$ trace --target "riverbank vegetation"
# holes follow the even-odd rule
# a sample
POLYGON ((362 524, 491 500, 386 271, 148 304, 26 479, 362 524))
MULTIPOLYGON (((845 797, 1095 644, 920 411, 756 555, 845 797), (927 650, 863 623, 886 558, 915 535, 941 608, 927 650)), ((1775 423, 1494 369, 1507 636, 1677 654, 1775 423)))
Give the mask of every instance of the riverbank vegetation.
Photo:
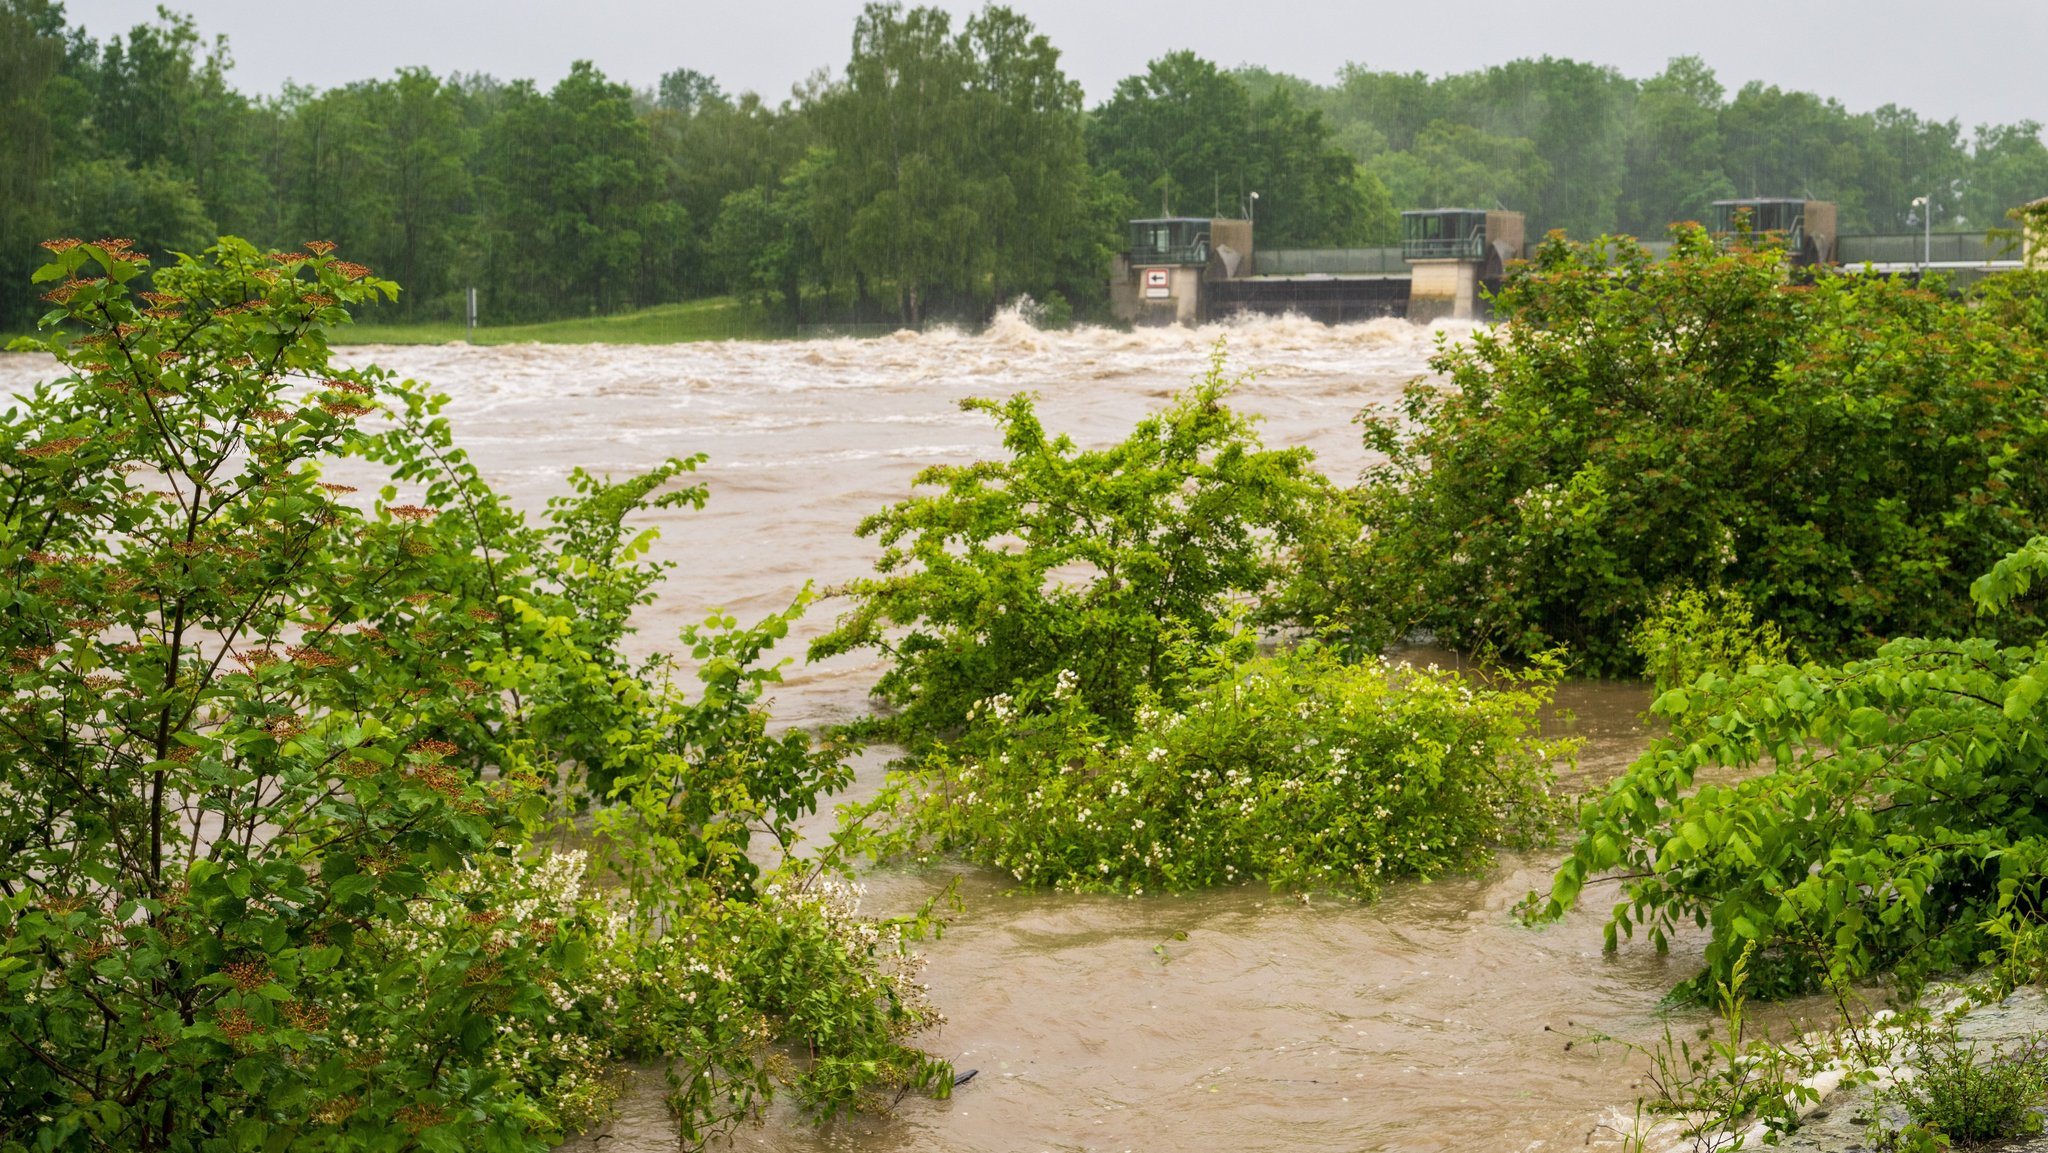
POLYGON ((1485 679, 1370 662, 1350 665, 1314 642, 1261 658, 1248 616, 1287 581, 1289 555, 1323 523, 1336 494, 1303 450, 1268 450, 1227 402, 1234 386, 1219 345, 1204 376, 1114 447, 1086 452, 1042 428, 1029 397, 965 402, 999 422, 1009 459, 926 469, 914 494, 859 526, 884 546, 877 575, 835 590, 854 601, 835 630, 812 644, 813 658, 872 648, 890 661, 874 692, 894 709, 855 729, 899 741, 912 751, 879 797, 848 815, 883 856, 952 849, 1038 885, 1137 892, 1255 881, 1372 894, 1384 881, 1475 866, 1495 844, 1540 841, 1556 813, 1548 787, 1571 746, 1536 736, 1556 669, 1485 679))
POLYGON ((1130 891, 1258 880, 1369 891, 1385 875, 1427 875, 1482 858, 1453 851, 1540 832, 1549 770, 1568 750, 1535 739, 1547 682, 1390 669, 1377 654, 1415 629, 1510 665, 1656 678, 1669 735, 1582 810, 1577 840, 1539 914, 1560 916, 1612 872, 1624 873, 1609 942, 1641 929, 1661 949, 1686 918, 1712 930, 1697 993, 1725 984, 1747 950, 1751 989, 1774 994, 1890 972, 1907 985, 1994 955, 2040 956, 2044 865, 2042 579, 2048 563, 2048 314, 2037 274, 1998 277, 1963 299, 1904 281, 1792 274, 1772 244, 1724 243, 1686 225, 1662 262, 1631 241, 1549 242, 1500 294, 1504 322, 1443 350, 1397 411, 1365 414, 1363 434, 1384 459, 1349 490, 1316 481, 1305 460, 1266 453, 1227 408, 1222 365, 1115 449, 1079 455, 1038 428, 1028 401, 976 402, 1004 420, 1010 459, 927 471, 917 493, 862 526, 883 538, 882 576, 847 587, 854 606, 816 652, 874 647, 892 661, 877 692, 897 710, 874 723, 913 752, 863 820, 881 819, 893 853, 951 847, 1033 883, 1130 891), (1251 623, 1279 626, 1276 655, 1253 652, 1251 623), (1155 451, 1167 431, 1206 428, 1171 454, 1155 451), (1415 810, 1388 803, 1395 785, 1429 798, 1415 810))
POLYGON ((1550 793, 1557 765, 1569 764, 1573 743, 1538 736, 1556 668, 1488 680, 1375 660, 1353 664, 1312 643, 1260 658, 1244 636, 1192 670, 1175 706, 1140 705, 1128 724, 1114 725, 1088 707, 1066 673, 1045 693, 998 694, 977 708, 961 733, 897 776, 869 811, 883 810, 898 822, 880 847, 903 856, 938 849, 958 851, 1030 883, 1074 890, 1175 891, 1248 882, 1372 897, 1388 880, 1427 877, 1483 866, 1494 847, 1528 847, 1543 842, 1560 808, 1550 793))
MULTIPOLYGON (((1970 300, 1897 280, 1843 275, 1791 281, 1774 246, 1721 245, 1696 226, 1683 226, 1663 262, 1627 239, 1583 245, 1552 239, 1498 297, 1507 322, 1447 348, 1432 362, 1442 379, 1416 381, 1398 410, 1365 416, 1366 440, 1385 460, 1350 495, 1353 523, 1339 525, 1305 564, 1292 612, 1334 622, 1365 651, 1420 626, 1458 649, 1496 648, 1512 656, 1568 646, 1582 672, 1634 676, 1642 667, 1628 640, 1655 602, 1691 588, 1724 590, 1779 627, 1797 650, 1823 659, 1867 654, 1882 640, 1905 635, 1965 635, 1979 626, 1967 594, 1970 580, 2048 525, 2048 345, 2032 280, 2006 277, 1970 300)), ((2041 620, 2028 605, 1995 621, 2005 638, 2032 636, 2041 620)))
POLYGON ((1916 233, 1929 223, 1914 198, 1928 196, 1935 229, 1978 231, 2004 225, 2007 210, 2048 192, 2048 150, 2034 121, 1964 128, 1892 106, 1857 114, 1822 96, 1752 82, 1731 95, 1696 57, 1639 80, 1588 62, 1542 57, 1439 78, 1347 67, 1328 84, 1166 51, 1089 108, 1053 45, 1017 12, 991 5, 960 23, 936 8, 872 4, 854 22, 848 59, 782 98, 724 92, 713 77, 683 66, 636 88, 581 62, 554 84, 408 69, 330 89, 248 93, 234 87, 228 41, 178 14, 95 40, 52 0, 0 0, 0 285, 0 331, 23 331, 38 305, 16 289, 35 265, 34 242, 48 235, 129 235, 151 252, 200 251, 221 231, 280 245, 325 236, 406 286, 400 299, 364 306, 376 324, 444 324, 464 316, 466 289, 476 286, 486 327, 608 315, 723 294, 746 298, 790 324, 979 320, 1026 293, 1057 315, 1099 316, 1109 260, 1133 215, 1243 216, 1257 191, 1258 244, 1264 248, 1392 243, 1400 209, 1499 204, 1528 213, 1532 232, 1661 234, 1669 221, 1704 218, 1714 198, 1798 193, 1837 202, 1844 232, 1916 233))
POLYGON ((73 339, 47 342, 59 373, 0 417, 0 637, 9 689, 0 735, 0 1149, 543 1149, 605 1113, 625 1059, 665 1064, 684 1135, 697 1144, 746 1120, 782 1090, 822 1117, 951 1086, 951 1071, 914 1042, 938 1017, 916 980, 908 922, 867 921, 824 861, 786 861, 796 820, 849 778, 840 746, 767 732, 760 694, 777 676, 759 658, 801 606, 750 627, 717 617, 681 638, 704 658, 699 686, 687 693, 663 661, 632 665, 618 647, 661 574, 629 520, 644 509, 702 504, 690 457, 624 481, 579 474, 534 522, 488 488, 452 439, 441 397, 373 368, 334 369, 325 332, 392 285, 320 244, 269 254, 234 239, 159 267, 123 240, 53 242, 37 281, 73 339))

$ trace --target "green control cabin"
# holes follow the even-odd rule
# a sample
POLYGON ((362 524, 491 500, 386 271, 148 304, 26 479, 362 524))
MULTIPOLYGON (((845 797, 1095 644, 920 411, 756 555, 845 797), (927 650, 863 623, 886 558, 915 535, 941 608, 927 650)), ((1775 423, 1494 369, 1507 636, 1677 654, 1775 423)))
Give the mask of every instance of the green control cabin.
POLYGON ((1252 225, 1248 220, 1183 217, 1163 217, 1133 220, 1128 223, 1127 250, 1116 257, 1110 280, 1112 313, 1132 324, 1196 324, 1209 318, 1211 294, 1205 286, 1250 275, 1253 267, 1252 225))
POLYGON ((1211 220, 1207 218, 1169 217, 1129 221, 1129 255, 1133 265, 1207 265, 1210 256, 1211 220))
POLYGON ((1709 231, 1720 238, 1736 235, 1742 222, 1756 235, 1776 237, 1784 242, 1789 261, 1797 267, 1831 263, 1836 259, 1836 206, 1832 202, 1780 197, 1753 197, 1714 201, 1711 206, 1709 231))
POLYGON ((1500 279, 1508 261, 1522 256, 1525 227, 1523 213, 1456 207, 1404 211, 1401 215, 1402 240, 1401 255, 1412 271, 1407 318, 1425 323, 1439 318, 1472 319, 1482 314, 1481 288, 1500 279))
POLYGON ((1405 211, 1401 214, 1402 252, 1404 260, 1431 259, 1483 259, 1487 241, 1487 211, 1477 209, 1441 208, 1405 211))

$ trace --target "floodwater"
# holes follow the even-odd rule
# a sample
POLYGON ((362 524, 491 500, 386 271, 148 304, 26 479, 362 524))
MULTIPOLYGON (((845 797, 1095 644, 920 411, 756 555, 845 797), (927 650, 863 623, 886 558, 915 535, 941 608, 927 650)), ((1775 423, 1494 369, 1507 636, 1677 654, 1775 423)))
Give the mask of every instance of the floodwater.
MULTIPOLYGON (((964 866, 945 873, 881 870, 868 879, 871 912, 911 909, 957 873, 965 905, 929 952, 928 982, 950 1021, 925 1043, 979 1076, 946 1102, 907 1101, 899 1113, 815 1131, 782 1112, 737 1137, 741 1149, 890 1151, 1141 1150, 1532 1150, 1616 1143, 1633 1101, 1641 1061, 1583 1038, 1596 1031, 1642 1041, 1699 1024, 1697 1014, 1661 1015, 1658 998, 1696 965, 1699 941, 1682 939, 1668 960, 1641 946, 1603 957, 1597 913, 1534 931, 1515 922, 1513 903, 1546 883, 1556 852, 1507 856, 1484 875, 1393 886, 1377 904, 1271 894, 1261 887, 1128 899, 1015 891, 1007 877, 964 866)), ((992 456, 1000 442, 985 416, 959 411, 959 399, 1035 392, 1044 422, 1087 448, 1109 444, 1203 369, 1212 343, 1225 341, 1232 370, 1252 373, 1234 403, 1262 416, 1266 443, 1312 447, 1327 475, 1348 483, 1367 462, 1352 418, 1424 373, 1434 344, 1469 332, 1389 321, 1331 328, 1290 318, 1198 330, 1039 332, 1008 315, 982 334, 936 332, 860 340, 660 346, 377 347, 342 349, 343 361, 378 364, 447 392, 456 435, 492 482, 536 514, 574 466, 621 473, 704 451, 708 507, 659 514, 659 557, 678 563, 635 644, 645 652, 667 647, 679 625, 721 608, 747 619, 784 607, 808 581, 823 589, 869 572, 877 549, 853 533, 863 516, 905 495, 922 466, 992 456)), ((782 723, 813 725, 860 714, 878 666, 861 655, 804 668, 802 644, 828 627, 842 603, 819 603, 781 652, 795 659, 774 705, 782 723)), ((1609 778, 1644 745, 1642 686, 1582 682, 1564 688, 1587 782, 1609 778)), ((673 1149, 672 1131, 643 1093, 604 1140, 584 1148, 673 1149)), ((49 371, 45 358, 0 355, 0 390, 18 390, 49 371)), ((863 787, 872 788, 881 757, 863 762, 863 787)))

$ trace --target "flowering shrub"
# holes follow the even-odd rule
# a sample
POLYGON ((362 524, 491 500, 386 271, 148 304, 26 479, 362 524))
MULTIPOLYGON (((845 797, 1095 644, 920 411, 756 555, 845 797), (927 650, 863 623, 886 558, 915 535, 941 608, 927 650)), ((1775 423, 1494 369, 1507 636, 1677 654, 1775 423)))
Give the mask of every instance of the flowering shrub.
MULTIPOLYGON (((482 482, 436 414, 444 400, 374 369, 335 370, 322 335, 355 305, 397 290, 321 244, 270 254, 232 240, 159 270, 122 240, 52 242, 46 324, 61 373, 0 417, 0 651, 10 692, 0 707, 0 1149, 539 1149, 605 1109, 608 1066, 630 1054, 666 1057, 700 1086, 679 1096, 685 1131, 701 1137, 750 1112, 773 1086, 769 1043, 807 1040, 817 1055, 787 1074, 823 1112, 855 1106, 887 1087, 947 1088, 944 1066, 904 1044, 930 1018, 883 945, 816 900, 769 894, 748 851, 756 834, 787 845, 793 821, 847 775, 836 749, 766 734, 758 657, 797 609, 747 629, 723 618, 685 636, 707 659, 696 699, 617 651, 630 612, 659 576, 624 519, 650 504, 701 501, 698 487, 656 493, 695 464, 682 459, 628 482, 586 477, 534 527, 482 482), (601 808, 594 869, 621 882, 605 894, 584 893, 580 864, 532 857, 532 835, 583 804, 601 808), (763 980, 794 941, 811 949, 809 1000, 763 980), (373 499, 328 478, 349 457, 391 478, 373 499)), ((788 893, 816 884, 785 868, 773 874, 788 893)))
POLYGON ((1178 890, 1259 879, 1275 884, 1373 893, 1386 879, 1437 874, 1482 863, 1492 845, 1527 844, 1544 836, 1554 812, 1551 765, 1570 756, 1570 745, 1535 733, 1556 670, 1544 669, 1490 688, 1444 670, 1400 667, 1378 659, 1349 665, 1312 643, 1274 657, 1214 663, 1175 708, 1142 705, 1128 734, 1109 729, 1084 706, 1071 673, 1059 673, 1048 692, 993 696, 978 707, 963 737, 899 774, 874 805, 898 820, 888 843, 901 852, 936 843, 1008 871, 1024 882, 1076 889, 1178 890))

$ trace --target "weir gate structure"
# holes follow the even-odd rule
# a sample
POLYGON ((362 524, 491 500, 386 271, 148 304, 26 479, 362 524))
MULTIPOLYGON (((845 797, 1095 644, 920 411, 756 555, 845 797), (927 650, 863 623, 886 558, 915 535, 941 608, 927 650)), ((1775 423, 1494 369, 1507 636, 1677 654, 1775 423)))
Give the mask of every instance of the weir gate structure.
MULTIPOLYGON (((1499 286, 1507 262, 1527 256, 1531 247, 1519 212, 1461 207, 1402 212, 1402 244, 1383 248, 1257 249, 1250 220, 1189 217, 1150 218, 1130 221, 1127 251, 1114 258, 1110 279, 1112 313, 1126 323, 1189 325, 1239 314, 1296 314, 1328 324, 1392 316, 1424 323, 1440 318, 1483 319, 1491 314, 1487 294, 1499 286)), ((1958 286, 1999 270, 2048 266, 2048 237, 2029 229, 2023 248, 1978 234, 1838 235, 1834 203, 1796 198, 1753 198, 1715 202, 1709 228, 1717 234, 1734 232, 1743 219, 1754 232, 1782 239, 1790 265, 1829 266, 1882 274, 1940 272, 1958 286)), ((1652 241, 1643 246, 1659 259, 1670 249, 1670 241, 1652 241)))

